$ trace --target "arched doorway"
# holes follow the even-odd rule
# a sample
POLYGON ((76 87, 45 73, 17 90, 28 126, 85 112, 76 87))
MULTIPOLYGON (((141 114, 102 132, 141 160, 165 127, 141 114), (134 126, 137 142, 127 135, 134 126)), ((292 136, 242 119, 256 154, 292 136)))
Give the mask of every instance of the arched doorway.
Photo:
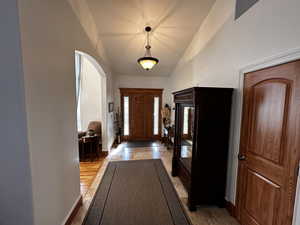
MULTIPOLYGON (((101 120, 102 128, 102 150, 105 151, 109 151, 109 148, 107 138, 107 129, 108 131, 107 122, 107 77, 104 71, 97 61, 91 56, 86 53, 79 51, 75 50, 76 62, 76 79, 77 87, 81 85, 77 85, 80 81, 77 80, 78 76, 78 70, 80 70, 81 64, 78 69, 78 63, 80 64, 84 61, 88 62, 93 66, 95 71, 97 71, 98 78, 94 76, 96 85, 98 82, 100 89, 99 89, 101 92, 99 98, 99 105, 94 106, 95 108, 99 108, 100 115, 96 117, 95 116, 95 120, 99 119, 101 120), (80 58, 79 62, 78 58, 80 58)), ((80 118, 80 111, 77 115, 77 125, 79 129, 86 126, 88 122, 89 117, 87 115, 82 121, 80 118)), ((77 99, 77 107, 80 102, 80 99, 77 99)), ((78 89, 76 94, 77 98, 81 95, 78 95, 78 89)), ((95 109, 91 111, 95 114, 95 109)))
POLYGON ((80 191, 83 196, 86 194, 94 180, 98 171, 102 164, 105 157, 103 153, 96 159, 86 159, 92 142, 92 145, 102 143, 102 151, 108 151, 107 130, 107 78, 105 73, 101 67, 95 59, 86 53, 79 51, 75 51, 76 93, 76 101, 77 125, 79 145, 80 145, 78 154, 80 159, 80 191), (98 143, 99 140, 96 135, 94 138, 88 138, 87 130, 92 127, 97 133, 101 122, 101 135, 101 142, 98 143))

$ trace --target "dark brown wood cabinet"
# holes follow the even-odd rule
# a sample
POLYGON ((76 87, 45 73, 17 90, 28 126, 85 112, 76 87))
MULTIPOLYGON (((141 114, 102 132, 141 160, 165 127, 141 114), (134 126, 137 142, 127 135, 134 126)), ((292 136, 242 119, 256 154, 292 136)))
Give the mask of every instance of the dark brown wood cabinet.
POLYGON ((173 93, 176 106, 175 109, 175 132, 174 149, 172 165, 172 175, 180 178, 188 192, 188 206, 190 210, 195 210, 197 205, 208 204, 217 205, 221 207, 225 206, 225 193, 227 166, 231 107, 232 93, 233 89, 229 88, 219 88, 195 87, 173 93))

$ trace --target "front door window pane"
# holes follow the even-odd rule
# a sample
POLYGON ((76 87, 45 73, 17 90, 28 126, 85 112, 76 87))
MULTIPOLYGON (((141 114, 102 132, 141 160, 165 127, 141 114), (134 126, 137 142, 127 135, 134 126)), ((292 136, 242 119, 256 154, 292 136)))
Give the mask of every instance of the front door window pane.
POLYGON ((124 119, 123 117, 124 121, 124 135, 129 135, 129 98, 130 97, 126 96, 124 98, 124 119))
POLYGON ((158 135, 159 133, 159 97, 154 97, 154 117, 153 119, 154 123, 154 127, 153 125, 154 129, 154 135, 158 135))

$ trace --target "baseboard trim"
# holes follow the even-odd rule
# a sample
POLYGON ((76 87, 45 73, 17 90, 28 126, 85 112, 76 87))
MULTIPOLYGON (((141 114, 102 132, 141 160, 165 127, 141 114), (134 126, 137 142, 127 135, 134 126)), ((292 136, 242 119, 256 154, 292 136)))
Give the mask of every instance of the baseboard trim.
POLYGON ((83 199, 81 195, 80 195, 73 206, 65 220, 66 221, 62 224, 65 225, 71 225, 73 220, 74 219, 76 215, 83 203, 83 199))
POLYGON ((227 210, 232 217, 237 218, 236 216, 237 214, 236 213, 236 209, 235 204, 234 206, 231 202, 227 201, 226 202, 226 206, 225 206, 227 210))

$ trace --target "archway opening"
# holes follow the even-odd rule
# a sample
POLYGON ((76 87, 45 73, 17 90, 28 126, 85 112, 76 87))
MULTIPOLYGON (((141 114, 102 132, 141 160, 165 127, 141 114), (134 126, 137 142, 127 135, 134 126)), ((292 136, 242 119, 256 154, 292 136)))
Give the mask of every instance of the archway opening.
POLYGON ((102 96, 101 89, 102 89, 101 85, 102 81, 101 77, 93 64, 85 57, 80 57, 81 76, 80 77, 80 84, 78 100, 77 113, 77 126, 79 132, 87 131, 89 127, 89 123, 93 121, 97 121, 102 122, 101 107, 101 102, 102 96))
POLYGON ((94 58, 87 54, 79 51, 75 51, 76 93, 76 102, 77 124, 79 148, 80 170, 80 176, 81 192, 83 196, 86 193, 97 174, 98 170, 101 166, 108 149, 107 146, 107 133, 106 135, 107 127, 107 109, 106 84, 107 86, 106 76, 102 68, 94 58))

